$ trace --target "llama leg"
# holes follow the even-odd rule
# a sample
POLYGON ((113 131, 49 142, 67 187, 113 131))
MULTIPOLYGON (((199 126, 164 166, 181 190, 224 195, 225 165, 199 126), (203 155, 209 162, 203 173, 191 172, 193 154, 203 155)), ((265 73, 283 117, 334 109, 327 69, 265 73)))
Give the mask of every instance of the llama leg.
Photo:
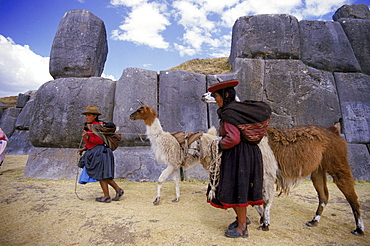
POLYGON ((179 185, 180 175, 180 169, 179 169, 172 171, 173 175, 173 179, 175 186, 176 194, 176 198, 171 202, 178 202, 180 198, 180 189, 179 185))
POLYGON ((313 219, 305 224, 308 226, 317 226, 319 222, 324 209, 327 204, 329 196, 327 187, 326 182, 326 175, 322 168, 318 168, 317 170, 312 173, 311 174, 311 179, 316 190, 318 195, 319 200, 319 204, 315 215, 313 219))
POLYGON ((157 190, 157 195, 155 201, 153 203, 154 205, 158 205, 160 201, 160 197, 162 185, 165 180, 169 177, 174 170, 175 168, 171 166, 167 166, 167 168, 163 171, 158 179, 157 190))
POLYGON ((261 225, 262 224, 258 229, 258 230, 269 231, 270 219, 270 211, 272 204, 272 199, 268 199, 270 200, 266 200, 263 205, 263 209, 261 208, 258 209, 257 206, 256 208, 258 212, 259 212, 258 210, 261 210, 262 212, 260 220, 261 225))
POLYGON ((356 229, 350 232, 356 235, 364 235, 364 225, 363 220, 361 216, 360 210, 360 206, 358 200, 357 194, 356 194, 354 186, 353 177, 351 174, 349 168, 348 171, 346 175, 343 175, 339 177, 338 175, 332 175, 337 186, 341 191, 350 205, 352 209, 354 216, 356 224, 356 229))

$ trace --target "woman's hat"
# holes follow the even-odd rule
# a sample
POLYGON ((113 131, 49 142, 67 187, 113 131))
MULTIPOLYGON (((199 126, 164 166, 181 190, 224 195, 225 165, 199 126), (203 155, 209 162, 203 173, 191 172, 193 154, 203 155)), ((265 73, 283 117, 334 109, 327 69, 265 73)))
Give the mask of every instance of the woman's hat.
POLYGON ((81 114, 83 115, 90 114, 101 115, 101 113, 99 113, 98 108, 98 107, 90 105, 86 107, 86 111, 81 114))
POLYGON ((229 87, 234 87, 238 85, 239 83, 239 81, 237 80, 229 80, 231 81, 227 81, 215 84, 211 86, 207 89, 209 92, 213 93, 221 89, 223 89, 229 87))

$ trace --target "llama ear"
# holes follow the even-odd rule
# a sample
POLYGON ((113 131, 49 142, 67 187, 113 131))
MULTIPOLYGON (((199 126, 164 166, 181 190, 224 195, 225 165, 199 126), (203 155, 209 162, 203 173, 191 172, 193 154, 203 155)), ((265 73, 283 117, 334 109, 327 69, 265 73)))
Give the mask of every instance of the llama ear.
POLYGON ((136 101, 141 105, 139 106, 144 106, 146 105, 139 100, 136 101))

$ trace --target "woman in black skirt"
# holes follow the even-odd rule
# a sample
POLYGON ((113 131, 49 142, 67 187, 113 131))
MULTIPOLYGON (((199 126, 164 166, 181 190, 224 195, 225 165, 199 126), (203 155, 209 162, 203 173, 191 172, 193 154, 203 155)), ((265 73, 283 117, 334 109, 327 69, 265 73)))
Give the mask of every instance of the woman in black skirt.
POLYGON ((104 136, 98 131, 103 127, 115 127, 114 123, 106 123, 99 121, 98 116, 101 115, 98 110, 98 107, 89 105, 81 115, 85 115, 86 121, 82 135, 85 145, 83 148, 78 151, 81 155, 83 151, 87 151, 81 158, 78 164, 79 167, 83 169, 80 176, 79 183, 84 184, 91 182, 95 182, 99 181, 103 192, 104 196, 96 198, 97 202, 111 203, 111 199, 109 193, 108 184, 116 190, 116 195, 112 200, 117 202, 125 192, 120 188, 113 179, 114 177, 114 157, 112 151, 104 141, 104 136))
MULTIPOLYGON (((236 93, 234 87, 238 85, 239 81, 233 80, 216 84, 208 88, 208 91, 212 92, 219 108, 217 112, 220 119, 220 135, 222 138, 219 143, 219 148, 222 152, 219 180, 219 184, 215 191, 215 197, 207 200, 212 206, 224 209, 233 208, 237 216, 236 221, 230 224, 224 235, 233 238, 242 237, 248 237, 247 225, 251 223, 246 216, 248 205, 263 205, 262 191, 263 179, 263 171, 262 154, 257 144, 263 136, 268 125, 271 113, 271 109, 266 103, 259 101, 252 101, 236 102, 235 97, 236 93)), ((212 188, 208 187, 207 196, 212 188)))

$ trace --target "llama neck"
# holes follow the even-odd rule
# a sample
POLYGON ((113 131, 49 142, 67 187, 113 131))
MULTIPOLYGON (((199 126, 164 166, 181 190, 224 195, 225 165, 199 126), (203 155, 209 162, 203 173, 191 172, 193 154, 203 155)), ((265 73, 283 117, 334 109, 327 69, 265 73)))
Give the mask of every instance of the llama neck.
POLYGON ((164 133, 162 127, 158 118, 155 118, 151 125, 146 124, 147 136, 148 134, 149 139, 151 139, 156 135, 164 133))

